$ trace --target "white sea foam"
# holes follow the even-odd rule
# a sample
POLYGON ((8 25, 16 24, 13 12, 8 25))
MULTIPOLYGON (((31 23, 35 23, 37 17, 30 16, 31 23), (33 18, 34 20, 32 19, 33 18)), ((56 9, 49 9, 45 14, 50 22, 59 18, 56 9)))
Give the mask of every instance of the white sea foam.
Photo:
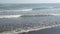
POLYGON ((36 31, 44 29, 49 28, 60 26, 60 24, 56 24, 58 25, 53 25, 44 27, 38 28, 32 28, 28 30, 24 30, 16 32, 14 31, 9 32, 11 31, 7 32, 4 32, 0 33, 1 34, 16 34, 26 32, 26 33, 30 31, 36 31))
POLYGON ((49 28, 60 26, 60 24, 55 25, 49 26, 38 28, 32 28, 28 30, 24 30, 16 32, 13 33, 20 33, 32 31, 36 31, 44 29, 49 28))
POLYGON ((4 16, 0 16, 0 18, 17 18, 21 16, 22 15, 2 15, 4 16))

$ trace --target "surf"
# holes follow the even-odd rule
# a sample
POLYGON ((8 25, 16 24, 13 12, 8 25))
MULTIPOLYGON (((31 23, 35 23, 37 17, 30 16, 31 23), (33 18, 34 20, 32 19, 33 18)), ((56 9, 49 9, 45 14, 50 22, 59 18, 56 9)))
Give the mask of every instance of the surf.
POLYGON ((33 9, 0 9, 0 11, 8 11, 6 12, 13 11, 11 12, 20 11, 31 11, 33 9))
POLYGON ((60 14, 57 14, 52 13, 48 14, 25 14, 13 15, 0 15, 0 18, 14 18, 25 17, 40 17, 51 16, 60 16, 60 14))
POLYGON ((14 34, 25 33, 23 32, 27 33, 31 31, 36 31, 45 29, 50 28, 51 28, 55 27, 60 26, 60 24, 55 24, 57 25, 46 26, 47 27, 36 28, 32 28, 27 30, 17 31, 13 30, 15 31, 10 31, 6 32, 8 31, 0 33, 1 34, 14 34))
POLYGON ((22 15, 4 15, 0 16, 0 18, 17 18, 21 16, 22 15))
POLYGON ((46 14, 48 13, 44 14, 42 13, 40 14, 24 14, 20 17, 35 17, 39 16, 37 17, 42 16, 60 16, 60 14, 50 13, 46 14))
POLYGON ((51 28, 55 27, 60 26, 60 24, 56 24, 56 25, 49 26, 38 28, 32 28, 28 30, 24 30, 16 32, 15 30, 14 33, 24 33, 25 32, 26 33, 32 31, 36 31, 44 29, 51 28))

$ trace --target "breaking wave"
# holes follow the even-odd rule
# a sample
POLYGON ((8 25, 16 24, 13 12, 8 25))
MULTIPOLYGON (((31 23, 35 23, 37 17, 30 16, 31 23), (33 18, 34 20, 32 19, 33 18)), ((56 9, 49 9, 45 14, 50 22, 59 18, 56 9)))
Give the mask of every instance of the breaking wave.
POLYGON ((19 28, 16 32, 16 30, 12 31, 9 31, 7 32, 8 31, 0 33, 1 34, 15 34, 24 33, 25 32, 26 33, 32 31, 36 31, 44 29, 51 28, 55 27, 60 26, 60 24, 56 24, 54 25, 43 27, 35 28, 37 27, 25 30, 19 30, 19 28))
POLYGON ((0 10, 5 11, 15 11, 13 12, 18 11, 27 11, 38 10, 50 9, 56 9, 52 7, 47 7, 49 8, 45 7, 41 7, 43 8, 29 8, 17 9, 19 8, 15 9, 0 9, 0 10))
POLYGON ((5 16, 0 16, 0 18, 17 18, 21 16, 22 15, 3 15, 5 16))
POLYGON ((54 14, 50 13, 52 14, 28 14, 16 15, 4 15, 0 16, 0 18, 14 18, 25 17, 37 17, 41 16, 39 17, 44 16, 60 16, 60 14, 54 14))
POLYGON ((33 9, 5 9, 7 10, 1 9, 3 11, 15 11, 13 12, 18 11, 31 11, 33 9))
POLYGON ((15 9, 0 9, 0 10, 5 11, 27 11, 38 10, 50 9, 53 9, 53 7, 47 7, 49 8, 45 7, 41 7, 43 8, 27 8, 19 9, 21 8, 17 9, 19 8, 15 9))

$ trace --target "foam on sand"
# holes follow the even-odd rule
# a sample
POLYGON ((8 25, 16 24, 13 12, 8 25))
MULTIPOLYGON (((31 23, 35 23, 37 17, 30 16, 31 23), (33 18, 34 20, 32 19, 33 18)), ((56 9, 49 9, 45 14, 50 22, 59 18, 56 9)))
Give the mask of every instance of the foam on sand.
POLYGON ((26 32, 26 33, 30 31, 36 31, 48 28, 52 28, 55 27, 60 26, 60 24, 55 25, 49 26, 38 28, 32 28, 28 30, 24 30, 16 32, 13 33, 22 33, 26 32))
POLYGON ((25 32, 26 33, 30 31, 36 31, 44 29, 51 28, 55 27, 60 26, 60 24, 56 24, 58 25, 53 25, 44 27, 38 28, 32 28, 27 30, 17 31, 19 32, 13 31, 4 32, 0 33, 1 34, 13 34, 24 33, 25 32))

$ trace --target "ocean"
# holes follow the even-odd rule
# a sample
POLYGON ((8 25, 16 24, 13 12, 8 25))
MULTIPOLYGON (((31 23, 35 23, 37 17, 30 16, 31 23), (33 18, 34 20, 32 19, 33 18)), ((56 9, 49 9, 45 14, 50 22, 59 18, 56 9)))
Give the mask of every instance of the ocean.
POLYGON ((39 4, 0 4, 0 34, 60 34, 60 3, 41 3, 39 4))

